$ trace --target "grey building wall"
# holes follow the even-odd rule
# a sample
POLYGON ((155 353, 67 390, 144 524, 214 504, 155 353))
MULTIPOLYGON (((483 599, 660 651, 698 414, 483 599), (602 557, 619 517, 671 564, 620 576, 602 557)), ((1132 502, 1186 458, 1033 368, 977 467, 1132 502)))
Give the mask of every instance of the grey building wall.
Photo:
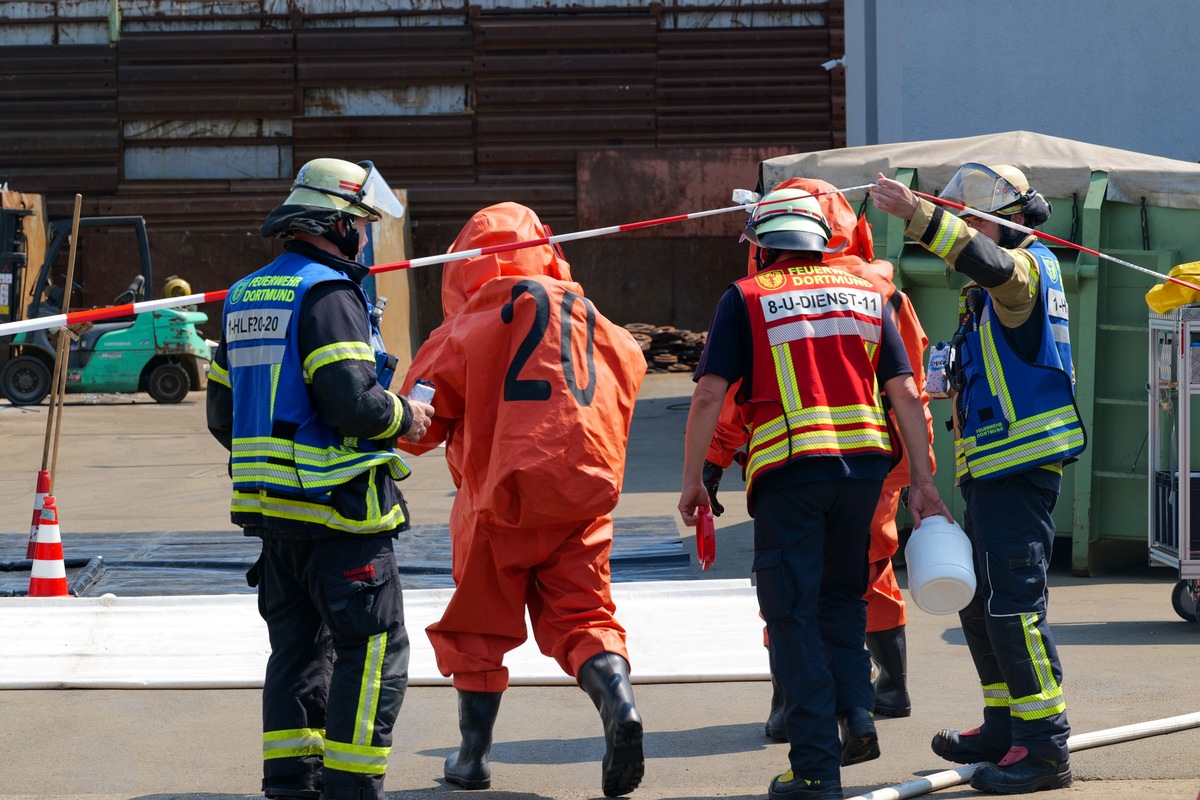
POLYGON ((1195 47, 1195 32, 1200 29, 1200 4, 1194 0, 1008 0, 1002 3, 965 2, 961 0, 846 0, 847 144, 859 145, 960 137, 1014 130, 1024 130, 1189 161, 1200 161, 1200 80, 1200 50, 1195 47))

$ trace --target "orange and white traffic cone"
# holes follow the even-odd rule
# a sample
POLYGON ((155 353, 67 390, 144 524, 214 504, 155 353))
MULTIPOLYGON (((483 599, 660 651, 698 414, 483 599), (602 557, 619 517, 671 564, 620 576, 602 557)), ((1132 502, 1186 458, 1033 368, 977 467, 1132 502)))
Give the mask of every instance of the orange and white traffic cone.
POLYGON ((37 533, 41 517, 44 501, 50 490, 49 472, 41 469, 38 474, 35 499, 30 532, 25 559, 33 559, 36 542, 37 533))
POLYGON ((37 540, 32 559, 30 583, 28 593, 29 597, 55 597, 68 596, 68 590, 57 508, 54 495, 46 495, 37 532, 37 540))

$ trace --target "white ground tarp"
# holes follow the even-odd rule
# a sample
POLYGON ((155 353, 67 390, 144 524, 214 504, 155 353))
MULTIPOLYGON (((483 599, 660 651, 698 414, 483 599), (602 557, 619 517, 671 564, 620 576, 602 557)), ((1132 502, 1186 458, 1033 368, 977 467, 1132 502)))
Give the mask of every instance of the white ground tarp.
MULTIPOLYGON (((1108 172, 1107 200, 1139 205, 1143 196, 1149 206, 1200 210, 1200 164, 1107 147, 1026 131, 1016 131, 970 137, 850 147, 783 156, 764 161, 759 165, 763 186, 772 187, 790 177, 816 177, 843 188, 873 182, 879 172, 891 178, 899 168, 917 169, 918 190, 931 194, 940 191, 963 163, 1012 164, 1023 170, 1033 187, 1049 198, 1086 197, 1093 171, 1108 172)), ((861 190, 851 197, 861 198, 861 190)))
MULTIPOLYGON (((111 594, 93 598, 0 598, 0 688, 21 689, 78 688, 260 688, 269 649, 267 633, 252 594, 160 597, 119 597, 111 594)), ((767 679, 769 672, 755 592, 746 579, 732 580, 636 582, 612 585, 619 620, 627 630, 634 683, 767 679)), ((410 682, 414 685, 448 684, 438 671, 424 628, 440 617, 452 589, 405 590, 406 621, 411 641, 410 682)), ((513 685, 571 684, 553 660, 541 654, 531 639, 505 658, 513 685)))

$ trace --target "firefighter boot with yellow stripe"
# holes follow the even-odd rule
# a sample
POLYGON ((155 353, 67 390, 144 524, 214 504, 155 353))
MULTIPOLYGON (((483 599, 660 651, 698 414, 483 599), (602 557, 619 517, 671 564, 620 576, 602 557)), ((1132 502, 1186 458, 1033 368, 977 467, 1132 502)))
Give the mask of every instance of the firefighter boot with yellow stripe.
POLYGON ((842 745, 842 766, 848 766, 879 758, 881 753, 872 714, 867 708, 852 708, 838 714, 839 733, 842 745))
POLYGON ((824 780, 808 780, 796 777, 791 769, 773 779, 769 788, 767 800, 842 800, 843 796, 842 788, 839 780, 834 779, 824 780))

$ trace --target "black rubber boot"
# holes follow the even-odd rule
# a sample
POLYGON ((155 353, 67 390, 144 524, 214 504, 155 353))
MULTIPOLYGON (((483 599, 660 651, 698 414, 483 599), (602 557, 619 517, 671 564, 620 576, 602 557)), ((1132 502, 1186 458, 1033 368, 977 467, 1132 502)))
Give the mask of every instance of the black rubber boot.
POLYGON ((772 695, 769 715, 765 725, 765 734, 770 739, 781 742, 787 742, 784 712, 784 702, 782 692, 773 673, 771 678, 772 690, 772 695))
POLYGON ((907 687, 906 672, 907 668, 905 626, 900 626, 884 631, 866 633, 866 646, 881 669, 876 688, 874 711, 876 715, 890 717, 907 717, 911 715, 911 705, 907 687))
POLYGON ((491 770, 487 759, 492 742, 493 730, 502 696, 502 692, 475 692, 458 690, 459 727, 462 738, 458 751, 447 756, 444 767, 444 777, 448 782, 469 790, 488 789, 491 784, 491 770))
POLYGON ((842 746, 842 767, 880 758, 880 751, 877 734, 871 712, 865 708, 852 708, 838 715, 839 730, 842 746))
POLYGON ((639 785, 644 773, 644 761, 642 745, 643 733, 642 720, 636 708, 626 660, 619 655, 605 652, 590 659, 579 669, 578 684, 588 693, 601 716, 604 725, 606 750, 603 761, 603 791, 606 797, 616 797, 630 793, 639 785))

